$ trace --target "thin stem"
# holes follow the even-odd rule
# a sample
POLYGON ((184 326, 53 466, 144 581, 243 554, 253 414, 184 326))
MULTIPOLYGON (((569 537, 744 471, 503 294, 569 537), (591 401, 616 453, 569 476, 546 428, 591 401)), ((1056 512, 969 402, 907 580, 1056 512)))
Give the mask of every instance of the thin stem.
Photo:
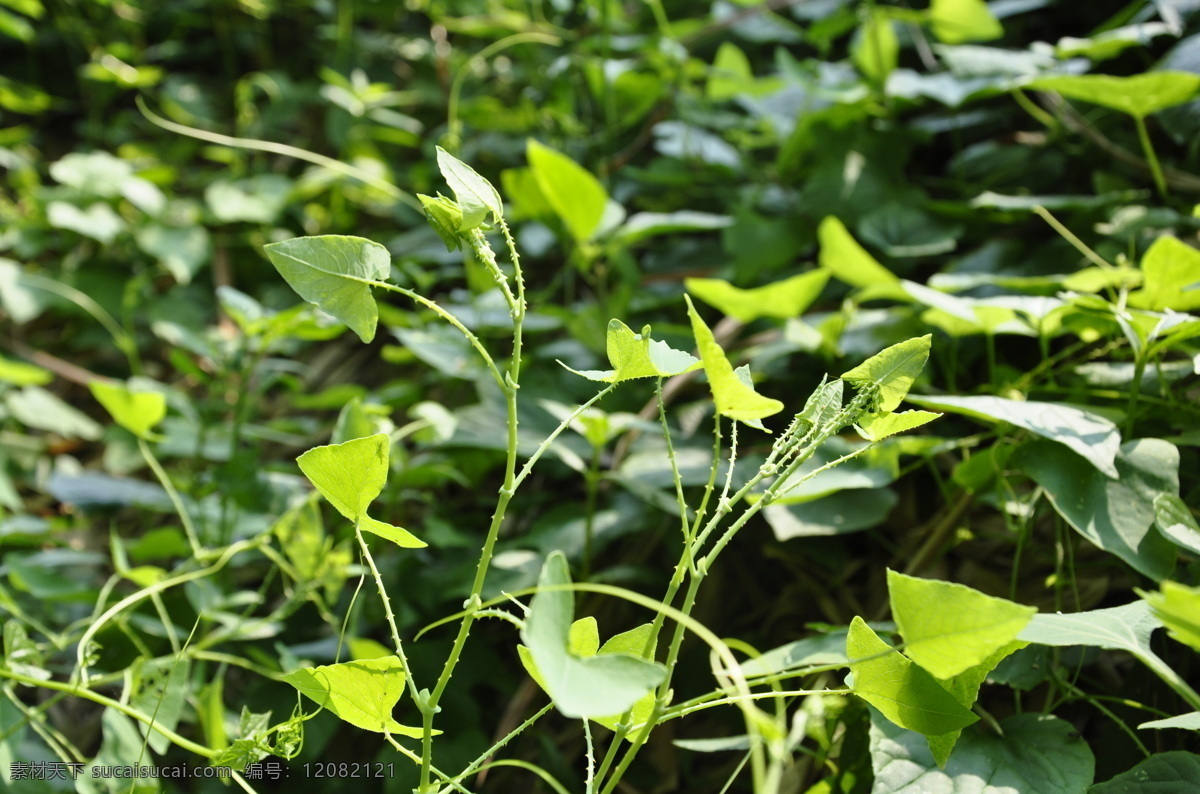
POLYGON ((206 131, 172 122, 150 111, 142 97, 138 96, 135 101, 143 116, 155 125, 172 132, 223 146, 266 152, 285 156, 319 165, 332 171, 358 180, 385 193, 390 197, 405 204, 423 215, 424 211, 423 205, 415 197, 376 175, 333 158, 318 154, 298 147, 261 140, 235 137, 206 131))
POLYGON ((123 703, 74 684, 50 680, 42 680, 17 673, 5 668, 0 668, 0 676, 27 685, 63 692, 73 696, 82 698, 116 710, 150 727, 181 748, 206 758, 212 758, 217 755, 217 751, 191 741, 158 723, 151 717, 123 703))
POLYGON ((1110 271, 1116 270, 1115 266, 1108 262, 1100 256, 1053 216, 1046 208, 1040 205, 1034 205, 1031 210, 1037 214, 1086 258, 1098 267, 1110 271))
POLYGON ((78 289, 46 277, 30 273, 22 273, 22 282, 39 289, 56 294, 74 303, 83 309, 105 328, 112 337, 116 345, 128 359, 133 374, 140 374, 142 369, 136 342, 112 315, 91 297, 78 289))
MULTIPOLYGON (((550 711, 554 704, 546 704, 546 705, 511 731, 504 737, 495 743, 483 754, 469 764, 453 780, 458 781, 478 771, 486 764, 488 759, 505 746, 513 739, 550 711)), ((444 794, 448 789, 443 789, 439 794, 444 794)))
POLYGON ((1157 191, 1162 198, 1167 199, 1168 191, 1163 171, 1152 143, 1143 117, 1134 115, 1134 119, 1137 127, 1138 137, 1151 172, 1157 191))
POLYGON ((539 446, 526 462, 521 471, 515 478, 512 484, 513 489, 518 488, 529 475, 533 467, 540 458, 549 448, 555 439, 580 415, 616 388, 620 383, 612 383, 584 403, 580 405, 565 419, 555 429, 539 446))
POLYGON ((385 612, 386 620, 390 630, 397 656, 401 662, 401 666, 414 701, 418 700, 418 689, 407 660, 394 616, 390 605, 390 601, 381 576, 359 526, 355 525, 355 534, 360 551, 368 566, 375 581, 385 612))
POLYGON ((200 543, 189 513, 181 497, 167 473, 163 468, 144 439, 139 437, 138 446, 144 458, 167 493, 180 519, 194 556, 198 559, 206 559, 207 553, 200 543))

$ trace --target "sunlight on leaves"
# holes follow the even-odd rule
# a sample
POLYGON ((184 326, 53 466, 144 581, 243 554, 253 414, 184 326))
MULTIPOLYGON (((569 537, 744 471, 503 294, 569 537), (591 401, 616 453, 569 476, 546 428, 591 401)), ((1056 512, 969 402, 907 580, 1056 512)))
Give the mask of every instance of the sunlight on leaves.
POLYGON ((819 296, 828 280, 830 273, 826 270, 816 270, 752 289, 741 289, 721 279, 711 278, 689 278, 684 281, 687 292, 727 315, 747 324, 763 317, 786 319, 800 316, 819 296))
POLYGON ((876 260, 852 237, 841 220, 833 216, 826 216, 818 226, 818 238, 820 246, 819 265, 830 272, 836 278, 854 287, 870 287, 878 285, 899 284, 899 279, 876 260))
POLYGON ((981 663, 999 649, 1013 641, 1038 610, 988 595, 961 584, 918 578, 887 570, 887 582, 893 617, 905 642, 903 653, 937 678, 947 679, 981 663))
POLYGON ((1188 102, 1200 95, 1200 75, 1177 71, 1152 71, 1131 76, 1121 77, 1095 74, 1079 75, 1052 75, 1039 78, 1025 86, 1035 90, 1054 91, 1068 98, 1085 101, 1141 118, 1173 106, 1188 102))
POLYGON ((1170 637, 1200 652, 1200 587, 1190 587, 1168 580, 1161 583, 1160 592, 1138 592, 1150 606, 1153 614, 1168 630, 1170 637))
POLYGON ((933 33, 944 44, 958 44, 975 41, 987 41, 1000 38, 1004 32, 1002 27, 984 0, 933 0, 929 12, 929 16, 933 33))
POLYGON ((601 183, 589 172, 567 156, 530 138, 526 148, 527 159, 541 192, 577 242, 585 242, 594 235, 599 227, 609 200, 608 195, 601 183))
POLYGON ((725 416, 765 431, 760 419, 779 413, 784 407, 782 402, 759 394, 754 388, 750 379, 748 368, 742 366, 735 371, 717 342, 711 330, 695 310, 689 296, 685 295, 693 331, 719 415, 725 416))
POLYGON ((135 392, 124 384, 95 380, 88 384, 93 395, 104 407, 118 424, 140 438, 153 439, 151 429, 163 419, 166 413, 166 402, 163 393, 148 391, 135 392))
POLYGON ((405 677, 401 660, 393 655, 379 659, 355 661, 338 664, 303 668, 281 676, 281 680, 290 684, 305 696, 345 721, 362 729, 379 733, 389 733, 418 738, 422 735, 422 729, 400 725, 392 716, 392 710, 404 691, 405 677))
POLYGON ((685 352, 673 349, 664 342, 650 339, 650 326, 645 326, 640 334, 636 334, 620 320, 612 319, 608 325, 606 345, 609 360, 614 369, 606 371, 591 370, 581 371, 564 366, 568 370, 591 380, 612 383, 647 377, 669 377, 700 368, 700 360, 685 352))
POLYGON ((854 368, 842 374, 841 378, 860 390, 866 387, 877 386, 879 390, 879 397, 875 408, 876 412, 893 411, 907 395, 913 383, 924 367, 929 355, 932 336, 928 335, 912 339, 893 345, 854 368))
POLYGON ((966 708, 925 670, 883 642, 860 617, 855 617, 850 626, 846 644, 846 654, 853 677, 853 691, 876 708, 891 721, 902 727, 930 736, 946 734, 963 728, 977 721, 978 717, 966 708))

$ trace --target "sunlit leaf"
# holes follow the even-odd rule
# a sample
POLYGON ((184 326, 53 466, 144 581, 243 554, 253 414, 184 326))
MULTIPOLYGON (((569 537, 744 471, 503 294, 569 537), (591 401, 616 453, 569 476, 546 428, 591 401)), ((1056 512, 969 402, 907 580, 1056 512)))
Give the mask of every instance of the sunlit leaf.
POLYGON ((818 238, 820 246, 819 264, 839 280, 856 287, 865 287, 883 284, 898 283, 899 279, 873 258, 850 234, 843 223, 837 217, 829 216, 822 220, 818 228, 818 238))
POLYGON ((1154 615, 1167 629, 1172 638, 1195 649, 1200 651, 1200 587, 1190 587, 1168 580, 1161 583, 1160 592, 1139 593, 1149 604, 1154 615))
POLYGON ((134 391, 124 384, 94 380, 88 384, 93 395, 104 407, 119 425, 141 438, 152 438, 151 429, 163 419, 166 413, 166 402, 163 394, 155 391, 134 391))
POLYGON ((1006 422, 1068 447, 1108 477, 1117 477, 1115 459, 1120 447, 1120 434, 1112 422, 1096 414, 1056 403, 1012 400, 988 395, 963 397, 953 396, 909 396, 908 401, 927 407, 964 415, 989 422, 1006 422))
POLYGON ((1015 639, 1037 610, 1000 598, 992 597, 961 584, 913 577, 889 570, 887 574, 888 589, 894 619, 904 642, 904 653, 938 679, 949 679, 980 663, 1015 639))
POLYGON ((924 367, 929 355, 932 337, 928 334, 921 337, 910 339, 887 348, 858 366, 842 374, 841 378, 859 389, 878 387, 879 397, 873 410, 877 412, 893 411, 907 395, 915 379, 924 367))
POLYGON ((601 183, 584 168, 565 155, 530 138, 526 148, 528 162, 543 195, 577 242, 587 241, 595 234, 599 227, 609 201, 608 195, 601 183))
POLYGON ((1200 526, 1184 501, 1175 494, 1161 493, 1154 500, 1155 523, 1161 533, 1181 547, 1200 557, 1200 526))
POLYGON ((391 256, 384 246, 359 237, 328 235, 312 237, 301 237, 267 245, 263 248, 271 262, 299 296, 348 326, 366 343, 374 338, 379 313, 368 282, 387 280, 391 270, 391 256))
POLYGON ((1086 101, 1141 118, 1173 106, 1188 102, 1200 95, 1200 75, 1182 71, 1149 71, 1135 75, 1121 77, 1095 74, 1077 75, 1052 75, 1039 78, 1025 86, 1036 90, 1054 91, 1068 98, 1086 101))
POLYGON ((854 617, 847 637, 846 654, 853 677, 853 692, 878 709, 888 719, 900 726, 927 735, 943 735, 961 729, 977 721, 977 717, 921 667, 884 643, 860 617, 854 617))
POLYGON ((1003 28, 983 0, 933 0, 929 12, 931 25, 934 35, 944 44, 959 44, 972 41, 987 41, 999 38, 1003 35, 1003 28))
POLYGON ((707 325, 695 310, 689 297, 685 295, 693 331, 714 398, 718 414, 737 420, 756 428, 765 430, 760 419, 776 414, 783 409, 783 402, 763 396, 754 389, 749 377, 748 369, 743 367, 735 371, 707 325))
POLYGON ((1143 287, 1129 294, 1128 306, 1157 311, 1168 309, 1183 311, 1200 308, 1200 251, 1175 237, 1163 236, 1156 239, 1143 256, 1140 263, 1144 278, 1143 287))
POLYGON ((800 274, 777 282, 751 289, 741 289, 721 279, 711 278, 689 278, 685 280, 685 287, 688 293, 716 308, 723 313, 744 323, 748 323, 762 317, 785 319, 799 316, 817 299, 829 278, 829 272, 823 269, 800 274))
POLYGON ((592 380, 612 383, 647 377, 668 377, 697 369, 701 366, 700 360, 683 351, 673 349, 664 342, 650 339, 650 326, 645 326, 640 334, 636 334, 619 320, 613 319, 609 322, 606 343, 608 358, 614 369, 606 371, 580 371, 567 367, 570 371, 592 380))
POLYGON ((366 514, 367 507, 380 494, 387 477, 390 440, 385 433, 357 439, 340 444, 315 447, 296 458, 300 468, 320 493, 347 519, 355 521, 366 514))
POLYGON ((400 725, 392 716, 392 710, 404 691, 405 679, 402 663, 398 657, 390 656, 378 659, 354 661, 337 664, 303 668, 281 676, 282 680, 292 685, 302 694, 348 723, 369 731, 395 734, 417 738, 422 735, 421 729, 400 725))
POLYGON ((405 529, 372 518, 364 514, 358 519, 357 526, 361 529, 389 540, 404 548, 424 548, 427 544, 405 529))
POLYGON ((865 438, 872 441, 878 441, 888 437, 926 424, 943 415, 935 412, 915 410, 896 413, 872 413, 860 418, 857 425, 861 435, 865 438))

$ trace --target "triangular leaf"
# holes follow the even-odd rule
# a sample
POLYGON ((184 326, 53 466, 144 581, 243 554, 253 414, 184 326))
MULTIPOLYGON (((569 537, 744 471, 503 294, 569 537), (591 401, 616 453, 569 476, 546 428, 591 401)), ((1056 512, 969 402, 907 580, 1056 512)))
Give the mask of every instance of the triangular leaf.
POLYGON ((691 294, 727 315, 747 324, 761 317, 786 319, 800 316, 819 296, 829 277, 829 270, 822 269, 804 273, 767 285, 750 289, 741 289, 721 279, 711 278, 689 278, 685 280, 685 288, 691 294))
POLYGON ((980 664, 999 649, 1013 641, 1037 611, 1034 607, 1023 606, 1001 598, 992 597, 961 584, 918 578, 887 570, 887 581, 893 616, 905 642, 904 653, 936 678, 948 679, 980 664))
POLYGON ((874 407, 875 412, 893 411, 907 395, 915 379, 920 373, 928 358, 931 345, 931 335, 922 336, 893 345, 854 368, 842 374, 841 378, 859 389, 877 385, 879 390, 879 396, 874 407))
POLYGON ((263 248, 272 263, 299 296, 346 325, 366 343, 374 338, 378 315, 377 307, 368 282, 385 280, 390 276, 391 256, 384 246, 362 238, 348 236, 327 235, 295 238, 267 245, 263 248))
POLYGON ((163 393, 148 391, 136 392, 131 390, 124 384, 94 380, 89 383, 89 388, 94 396, 106 409, 118 424, 140 438, 151 439, 151 429, 162 420, 166 413, 166 402, 163 393))
POLYGON ((297 458, 300 468, 321 494, 346 518, 354 522, 365 515, 367 507, 380 493, 387 478, 390 440, 386 434, 378 434, 333 445, 321 446, 309 450, 297 458))
POLYGON ((422 736, 422 729, 400 725, 392 716, 392 710, 403 693, 405 681, 402 663, 398 657, 390 656, 378 659, 347 662, 340 664, 303 668, 282 676, 281 680, 290 684, 307 697, 348 723, 368 731, 397 734, 417 738, 422 736))
POLYGON ((846 653, 853 676, 853 692, 875 707, 890 720, 899 726, 928 735, 936 736, 959 730, 977 721, 977 717, 922 668, 883 642, 860 617, 854 617, 847 636, 846 653))
POLYGON ((718 414, 743 422, 753 427, 765 430, 760 420, 783 410, 783 405, 780 401, 760 395, 748 381, 748 374, 743 378, 736 374, 710 329, 695 310, 689 297, 685 295, 694 335, 715 401, 718 414))

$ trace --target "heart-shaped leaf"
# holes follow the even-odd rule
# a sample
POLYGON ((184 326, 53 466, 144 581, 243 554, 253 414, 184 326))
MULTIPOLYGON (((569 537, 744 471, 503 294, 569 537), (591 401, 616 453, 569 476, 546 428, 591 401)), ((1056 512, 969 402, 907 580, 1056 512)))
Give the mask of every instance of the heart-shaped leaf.
POLYGON ((701 366, 700 360, 683 351, 673 349, 664 342, 650 339, 650 326, 645 326, 640 334, 636 334, 620 320, 614 319, 609 321, 607 337, 607 355, 614 369, 607 371, 581 371, 566 367, 571 371, 590 380, 613 383, 645 377, 669 377, 696 369, 701 366))
POLYGON ((571 591, 563 588, 571 583, 566 557, 556 550, 545 561, 538 582, 539 591, 531 601, 529 613, 521 637, 548 693, 561 713, 568 717, 605 717, 623 714, 660 683, 666 676, 666 668, 649 660, 622 653, 587 656, 572 652, 570 639, 574 599, 571 591))
POLYGON ((272 263, 299 296, 346 325, 365 342, 370 342, 375 335, 378 313, 369 282, 385 280, 390 276, 391 256, 384 246, 362 238, 347 236, 328 235, 324 236, 294 238, 265 246, 264 250, 272 263))
POLYGON ((89 388, 94 396, 113 417, 118 424, 140 438, 151 439, 153 427, 164 418, 166 411, 166 402, 163 393, 150 391, 134 391, 124 384, 103 382, 97 380, 89 383, 89 388))
POLYGON ((332 665, 302 668, 280 677, 304 695, 348 723, 368 731, 397 734, 417 738, 422 736, 422 729, 400 725, 392 716, 392 710, 403 693, 405 681, 402 663, 398 657, 389 656, 377 659, 355 661, 332 665))

